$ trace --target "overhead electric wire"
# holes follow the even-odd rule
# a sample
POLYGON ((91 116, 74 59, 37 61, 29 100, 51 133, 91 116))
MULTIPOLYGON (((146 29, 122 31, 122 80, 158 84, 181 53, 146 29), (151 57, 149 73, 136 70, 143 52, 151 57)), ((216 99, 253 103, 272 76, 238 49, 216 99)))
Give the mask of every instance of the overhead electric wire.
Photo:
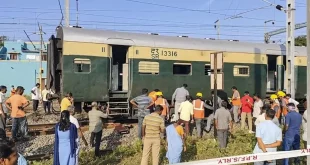
POLYGON ((64 17, 61 4, 60 1, 61 0, 58 0, 58 4, 60 9, 61 15, 62 16, 60 21, 59 26, 61 25, 61 27, 62 25, 63 27, 62 22, 64 19, 64 17))

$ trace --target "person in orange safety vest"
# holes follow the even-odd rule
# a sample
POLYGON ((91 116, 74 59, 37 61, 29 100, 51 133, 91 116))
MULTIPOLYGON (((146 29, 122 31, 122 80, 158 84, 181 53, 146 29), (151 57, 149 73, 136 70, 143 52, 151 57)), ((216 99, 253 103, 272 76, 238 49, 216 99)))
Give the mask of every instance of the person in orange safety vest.
POLYGON ((196 124, 197 134, 198 137, 202 137, 202 123, 205 117, 205 108, 207 108, 213 110, 213 107, 210 106, 205 103, 202 99, 202 93, 198 92, 196 95, 196 100, 193 100, 194 114, 194 120, 196 124))
MULTIPOLYGON (((154 89, 153 91, 148 94, 148 98, 149 97, 155 102, 157 98, 156 93, 157 92, 161 91, 158 89, 154 89)), ((150 108, 150 112, 152 113, 154 111, 155 105, 152 105, 150 108)))
POLYGON ((285 98, 286 94, 282 91, 278 91, 277 94, 278 97, 280 101, 280 107, 282 112, 281 115, 281 124, 284 124, 285 122, 285 116, 286 116, 288 112, 287 105, 289 103, 287 99, 285 98))
POLYGON ((169 119, 169 114, 170 116, 169 109, 169 105, 167 101, 163 96, 163 93, 160 91, 156 92, 156 94, 157 99, 155 101, 155 106, 157 105, 161 105, 163 108, 163 110, 161 114, 161 116, 165 121, 165 117, 168 121, 169 119))

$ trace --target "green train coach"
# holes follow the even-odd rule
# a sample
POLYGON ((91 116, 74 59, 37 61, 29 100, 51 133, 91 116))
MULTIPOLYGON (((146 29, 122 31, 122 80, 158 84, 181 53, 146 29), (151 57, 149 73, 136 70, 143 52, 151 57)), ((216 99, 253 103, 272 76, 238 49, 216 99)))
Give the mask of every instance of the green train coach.
MULTIPOLYGON (((175 89, 184 83, 188 84, 188 90, 192 96, 197 92, 202 92, 205 98, 210 97, 210 92, 213 88, 214 75, 211 69, 211 65, 214 61, 213 54, 220 51, 217 56, 217 87, 222 98, 231 97, 231 86, 236 86, 241 93, 247 91, 260 94, 263 98, 279 89, 284 91, 287 87, 285 45, 252 43, 219 40, 197 39, 185 37, 162 36, 151 34, 142 34, 110 31, 60 27, 57 31, 57 36, 51 36, 48 49, 47 85, 61 96, 68 91, 73 93, 75 101, 75 107, 80 110, 89 108, 90 103, 95 101, 101 104, 110 104, 110 115, 135 117, 136 111, 130 109, 129 100, 140 94, 143 87, 152 90, 157 88, 161 90, 169 102, 175 89)), ((295 58, 296 100, 305 98, 306 86, 306 47, 296 47, 295 58)))

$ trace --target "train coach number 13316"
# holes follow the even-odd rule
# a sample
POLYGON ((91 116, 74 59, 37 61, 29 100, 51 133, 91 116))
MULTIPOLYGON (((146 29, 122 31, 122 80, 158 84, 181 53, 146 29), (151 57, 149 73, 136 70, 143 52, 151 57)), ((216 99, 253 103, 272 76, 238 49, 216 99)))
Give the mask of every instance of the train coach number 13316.
POLYGON ((176 57, 177 55, 177 51, 173 51, 161 50, 154 48, 152 48, 151 51, 151 55, 152 59, 159 59, 159 56, 167 56, 176 57))

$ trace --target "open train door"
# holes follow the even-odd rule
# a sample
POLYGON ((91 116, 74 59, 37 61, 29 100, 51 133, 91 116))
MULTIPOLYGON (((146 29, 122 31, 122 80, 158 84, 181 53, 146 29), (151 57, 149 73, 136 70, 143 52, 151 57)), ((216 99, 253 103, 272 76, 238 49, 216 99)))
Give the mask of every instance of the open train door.
POLYGON ((211 83, 210 81, 211 87, 211 89, 214 89, 214 84, 215 76, 214 72, 216 67, 217 69, 217 90, 223 90, 224 88, 224 81, 223 64, 223 52, 219 52, 215 53, 211 53, 210 56, 211 74, 211 79, 210 77, 211 83), (216 64, 215 62, 216 60, 216 64))

